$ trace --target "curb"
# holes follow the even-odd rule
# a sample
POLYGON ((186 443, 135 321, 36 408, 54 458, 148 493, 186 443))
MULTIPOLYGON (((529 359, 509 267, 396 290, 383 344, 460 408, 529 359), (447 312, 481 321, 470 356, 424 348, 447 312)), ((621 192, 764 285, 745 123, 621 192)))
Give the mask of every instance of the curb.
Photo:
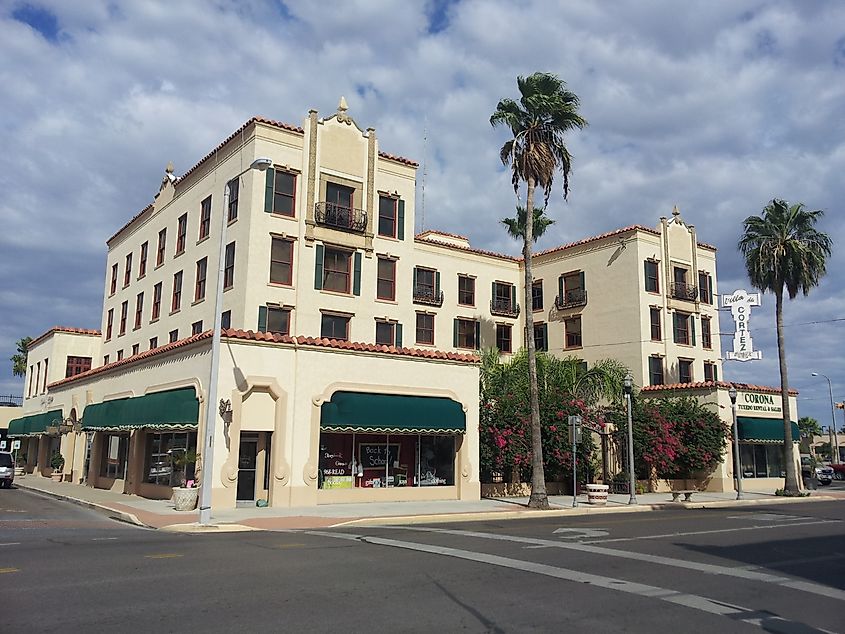
POLYGON ((266 530, 239 524, 221 524, 201 525, 197 523, 191 523, 189 524, 174 524, 164 526, 156 530, 164 532, 168 532, 188 534, 225 533, 264 531, 266 530))
POLYGON ((35 494, 71 503, 107 514, 113 519, 147 529, 156 529, 144 523, 135 515, 104 505, 62 494, 23 484, 16 481, 15 485, 20 488, 35 494))
POLYGON ((361 518, 332 524, 329 528, 359 526, 410 525, 425 523, 450 523, 501 520, 529 519, 541 517, 570 517, 591 515, 635 513, 659 510, 689 510, 715 508, 730 508, 747 506, 787 504, 813 502, 834 501, 840 499, 832 496, 814 496, 805 498, 784 498, 741 500, 725 500, 705 502, 669 502, 650 504, 640 504, 629 506, 593 507, 580 505, 574 508, 556 508, 548 510, 488 511, 464 513, 377 517, 361 518))

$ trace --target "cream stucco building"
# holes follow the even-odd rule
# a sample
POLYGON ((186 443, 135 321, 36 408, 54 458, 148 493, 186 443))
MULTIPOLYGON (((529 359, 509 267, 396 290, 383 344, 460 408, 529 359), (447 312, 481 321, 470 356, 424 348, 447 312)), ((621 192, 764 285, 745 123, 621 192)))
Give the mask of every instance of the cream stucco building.
POLYGON ((324 119, 311 110, 301 127, 257 117, 248 121, 180 177, 169 165, 154 200, 109 239, 100 331, 54 328, 35 340, 29 350, 23 414, 9 429, 26 440, 28 467, 44 472, 55 449, 65 455, 64 477, 130 493, 166 498, 183 477, 194 480, 203 459, 182 469, 177 458, 196 450, 208 407, 216 411, 213 504, 227 506, 264 499, 272 505, 307 505, 340 501, 478 498, 480 491, 478 463, 478 349, 497 346, 505 355, 522 347, 525 310, 534 311, 537 348, 591 362, 613 356, 630 367, 637 385, 701 384, 716 386, 722 375, 717 306, 716 253, 676 211, 653 228, 635 225, 542 252, 536 256, 532 307, 523 306, 521 258, 473 248, 466 237, 437 231, 415 234, 416 162, 381 151, 375 129, 358 127, 342 101, 336 113, 324 119), (211 341, 219 263, 223 278, 223 341, 216 391, 222 403, 207 403, 211 341), (265 172, 249 169, 262 156, 273 164, 265 172))

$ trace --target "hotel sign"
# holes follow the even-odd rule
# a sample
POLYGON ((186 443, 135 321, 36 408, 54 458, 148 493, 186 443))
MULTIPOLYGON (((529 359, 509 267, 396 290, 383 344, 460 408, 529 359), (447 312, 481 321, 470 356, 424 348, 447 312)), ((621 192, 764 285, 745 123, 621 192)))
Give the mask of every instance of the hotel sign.
POLYGON ((782 414, 782 400, 780 396, 743 392, 737 394, 737 401, 736 405, 738 412, 782 414))
POLYGON ((741 288, 730 295, 722 295, 722 307, 730 309, 735 325, 735 331, 733 341, 733 350, 727 352, 725 357, 729 360, 745 361, 762 358, 762 352, 754 350, 749 329, 751 307, 761 305, 761 298, 760 293, 749 293, 741 288))

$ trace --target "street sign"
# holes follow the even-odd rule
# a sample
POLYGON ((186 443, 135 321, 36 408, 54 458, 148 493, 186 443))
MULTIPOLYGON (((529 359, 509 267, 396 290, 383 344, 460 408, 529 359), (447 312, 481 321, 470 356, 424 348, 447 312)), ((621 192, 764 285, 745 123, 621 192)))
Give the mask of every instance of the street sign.
POLYGON ((15 450, 19 449, 21 441, 19 440, 13 440, 12 443, 12 449, 15 450))
POLYGON ((7 442, 6 440, 0 440, 0 450, 4 451, 6 450, 7 442))

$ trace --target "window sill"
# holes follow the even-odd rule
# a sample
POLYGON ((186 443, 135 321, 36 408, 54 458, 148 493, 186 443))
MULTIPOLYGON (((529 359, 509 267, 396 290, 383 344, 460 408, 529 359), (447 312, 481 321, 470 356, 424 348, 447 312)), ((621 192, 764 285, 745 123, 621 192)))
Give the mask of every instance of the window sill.
POLYGON ((122 332, 117 335, 118 339, 119 338, 125 335, 127 333, 123 332, 122 332))
POLYGON ((376 234, 376 238, 383 239, 395 242, 401 242, 403 241, 394 235, 388 235, 376 234))
POLYGON ((175 253, 173 257, 175 259, 183 255, 184 255, 185 251, 183 248, 182 250, 175 253))
POLYGON ((346 297, 352 297, 353 295, 351 291, 342 292, 340 291, 336 291, 325 289, 321 289, 322 293, 331 295, 335 296, 346 297))
POLYGON ((224 287, 223 292, 226 292, 233 289, 234 287, 235 286, 231 285, 227 287, 224 287))
POLYGON ((228 227, 234 224, 238 221, 238 217, 236 215, 236 217, 228 219, 227 222, 227 227, 228 227))
POLYGON ((193 301, 191 305, 192 307, 202 303, 205 301, 205 297, 198 299, 193 301))
POLYGON ((288 284, 278 282, 274 282, 270 281, 267 285, 270 287, 279 288, 283 288, 292 289, 294 288, 292 283, 288 284))
POLYGON ((177 314, 181 312, 181 308, 173 310, 169 313, 169 316, 172 316, 177 314))
POLYGON ((124 290, 130 286, 130 283, 125 283, 122 288, 121 290, 124 290))
POLYGON ((459 301, 458 305, 459 307, 466 308, 475 308, 475 304, 474 303, 468 304, 460 303, 459 301))
POLYGON ((270 212, 268 215, 272 217, 277 218, 292 220, 296 220, 296 216, 294 215, 290 215, 273 212, 270 212))
POLYGON ((415 345, 419 346, 430 347, 434 348, 434 343, 423 342, 415 341, 415 345))
POLYGON ((139 275, 136 279, 136 281, 139 281, 145 278, 146 277, 146 273, 139 275))
POLYGON ((572 346, 565 346, 563 349, 567 351, 574 350, 582 350, 583 348, 583 343, 582 345, 572 346))
POLYGON ((388 304, 393 305, 398 305, 398 301, 394 299, 386 298, 380 298, 378 297, 374 300, 378 303, 388 304))
POLYGON ((646 290, 645 292, 651 295, 660 296, 661 296, 661 293, 659 289, 655 291, 646 290))
POLYGON ((133 332, 137 331, 141 329, 141 325, 138 325, 133 328, 133 332))
POLYGON ((210 239, 210 235, 207 235, 203 237, 198 239, 196 243, 196 245, 199 245, 204 242, 210 239))

